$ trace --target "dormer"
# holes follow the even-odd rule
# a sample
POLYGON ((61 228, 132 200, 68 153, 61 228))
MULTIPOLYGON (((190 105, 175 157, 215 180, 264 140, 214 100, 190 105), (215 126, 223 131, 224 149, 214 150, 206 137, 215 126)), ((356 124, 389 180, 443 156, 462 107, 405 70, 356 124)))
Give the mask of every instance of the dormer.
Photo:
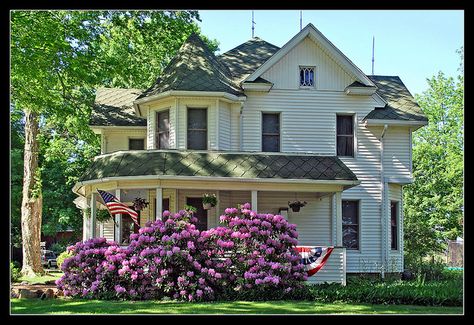
POLYGON ((318 30, 311 24, 310 23, 265 62, 243 80, 242 85, 245 90, 250 90, 276 89, 310 91, 339 91, 344 92, 348 95, 364 95, 369 96, 375 93, 376 87, 374 83, 351 61, 338 49, 318 30), (265 83, 260 82, 265 79, 265 83))

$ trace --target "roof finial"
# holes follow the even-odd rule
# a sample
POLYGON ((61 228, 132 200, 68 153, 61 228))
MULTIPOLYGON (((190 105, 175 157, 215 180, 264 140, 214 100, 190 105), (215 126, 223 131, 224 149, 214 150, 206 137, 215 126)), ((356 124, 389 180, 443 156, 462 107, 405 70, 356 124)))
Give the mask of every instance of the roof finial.
POLYGON ((300 32, 302 29, 302 12, 300 9, 300 32))
POLYGON ((252 11, 252 38, 254 38, 254 29, 255 29, 254 25, 256 24, 254 20, 254 11, 252 11))
POLYGON ((373 40, 372 55, 372 75, 374 75, 374 50, 375 38, 373 35, 373 40))

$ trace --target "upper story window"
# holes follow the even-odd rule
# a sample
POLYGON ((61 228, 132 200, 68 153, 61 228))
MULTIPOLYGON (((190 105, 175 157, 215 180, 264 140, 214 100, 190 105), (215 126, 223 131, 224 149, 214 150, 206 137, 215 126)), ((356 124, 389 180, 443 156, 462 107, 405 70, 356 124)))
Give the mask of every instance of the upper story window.
POLYGON ((262 113, 262 152, 280 152, 280 113, 262 113))
POLYGON ((156 114, 156 145, 155 145, 157 149, 169 149, 169 131, 170 127, 169 116, 169 110, 158 112, 156 114))
POLYGON ((343 246, 349 249, 359 249, 359 201, 345 200, 342 203, 342 224, 343 242, 343 246))
POLYGON ((130 138, 129 141, 129 150, 144 150, 144 139, 134 139, 130 138))
POLYGON ((314 82, 314 73, 315 69, 314 67, 300 66, 300 87, 314 87, 315 83, 314 82))
POLYGON ((391 201, 391 249, 394 250, 398 250, 398 202, 394 201, 391 201))
POLYGON ((188 108, 187 115, 187 148, 197 150, 207 150, 207 109, 195 108, 188 108))
POLYGON ((354 119, 353 115, 337 115, 337 156, 345 156, 354 157, 354 125, 353 121, 354 119))

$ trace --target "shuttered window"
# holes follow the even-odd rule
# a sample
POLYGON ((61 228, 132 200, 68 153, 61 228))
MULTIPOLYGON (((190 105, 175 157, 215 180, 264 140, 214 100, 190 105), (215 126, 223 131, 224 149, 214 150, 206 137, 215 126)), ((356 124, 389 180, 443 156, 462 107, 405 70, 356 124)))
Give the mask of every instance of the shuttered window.
POLYGON ((169 114, 169 110, 165 110, 167 111, 157 112, 156 117, 156 148, 159 149, 169 149, 169 131, 170 127, 169 114))
POLYGON ((187 148, 197 150, 207 150, 207 109, 193 108, 188 108, 187 123, 187 148))
POLYGON ((399 221, 398 214, 398 202, 392 201, 391 204, 391 249, 394 250, 398 250, 398 219, 399 221))
POLYGON ((280 117, 278 113, 262 113, 262 152, 280 152, 280 117))
POLYGON ((347 156, 354 157, 354 136, 353 115, 337 115, 337 156, 347 156))
POLYGON ((342 222, 343 242, 343 246, 349 249, 359 249, 359 201, 342 200, 342 222))

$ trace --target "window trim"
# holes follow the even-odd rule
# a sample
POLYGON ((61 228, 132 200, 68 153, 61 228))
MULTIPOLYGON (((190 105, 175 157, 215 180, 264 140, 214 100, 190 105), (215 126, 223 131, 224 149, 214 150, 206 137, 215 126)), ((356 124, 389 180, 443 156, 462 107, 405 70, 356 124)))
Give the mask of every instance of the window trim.
MULTIPOLYGON (((210 127, 209 118, 209 106, 187 106, 186 104, 185 124, 186 133, 185 136, 185 144, 186 150, 209 150, 209 125, 210 127), (206 110, 206 149, 189 149, 188 144, 188 130, 189 132, 188 125, 188 121, 189 109, 202 109, 206 110)), ((200 129, 191 129, 194 130, 202 130, 200 129)))
POLYGON ((396 200, 390 200, 390 218, 389 222, 390 238, 390 251, 393 252, 399 252, 400 250, 400 201, 396 200), (392 247, 392 223, 391 225, 392 217, 392 204, 396 204, 396 209, 395 207, 396 213, 396 247, 394 250, 392 247))
MULTIPOLYGON (((343 207, 342 209, 343 202, 348 201, 353 202, 357 202, 357 210, 358 216, 357 214, 358 219, 357 228, 357 234, 358 248, 349 248, 345 246, 344 247, 343 230, 345 225, 343 223, 342 226, 342 246, 347 250, 353 252, 361 252, 361 248, 362 244, 361 239, 362 239, 361 232, 361 227, 362 221, 361 214, 362 200, 358 199, 342 199, 341 202, 341 218, 343 218, 342 213, 343 215, 343 207)), ((351 225, 346 225, 349 226, 353 226, 353 224, 349 224, 351 225)))
POLYGON ((162 150, 167 150, 171 148, 170 134, 171 132, 171 112, 170 108, 166 108, 166 109, 159 110, 155 110, 155 128, 154 137, 155 145, 155 149, 161 149, 159 146, 159 136, 160 132, 166 132, 164 131, 160 131, 159 128, 158 118, 159 114, 164 113, 168 111, 169 126, 168 133, 168 149, 164 149, 162 150))
MULTIPOLYGON (((260 150, 262 152, 282 152, 282 112, 268 111, 261 111, 260 120, 261 120, 260 125, 261 129, 260 130, 260 140, 261 138, 260 145, 261 145, 260 150), (263 151, 263 135, 264 137, 263 128, 263 115, 265 114, 269 114, 278 115, 279 127, 279 136, 278 151, 263 151)), ((267 135, 272 136, 276 136, 276 134, 264 134, 267 135)))
POLYGON ((316 66, 312 65, 298 65, 298 69, 297 74, 298 77, 297 82, 299 89, 316 89, 316 66), (313 70, 313 85, 311 86, 302 86, 301 83, 301 79, 300 72, 301 74, 301 69, 305 69, 303 68, 312 68, 313 70))
POLYGON ((135 137, 131 136, 129 137, 128 138, 128 150, 146 150, 146 138, 142 137, 135 137), (143 140, 143 149, 131 149, 130 146, 130 140, 143 140))
POLYGON ((358 145, 357 144, 357 113, 353 112, 345 112, 341 113, 336 113, 335 116, 335 156, 338 157, 343 158, 356 159, 357 157, 358 150, 357 149, 358 145), (346 156, 338 155, 337 152, 337 141, 338 137, 337 130, 337 117, 339 116, 352 116, 353 130, 353 135, 352 133, 353 141, 353 156, 346 156))

